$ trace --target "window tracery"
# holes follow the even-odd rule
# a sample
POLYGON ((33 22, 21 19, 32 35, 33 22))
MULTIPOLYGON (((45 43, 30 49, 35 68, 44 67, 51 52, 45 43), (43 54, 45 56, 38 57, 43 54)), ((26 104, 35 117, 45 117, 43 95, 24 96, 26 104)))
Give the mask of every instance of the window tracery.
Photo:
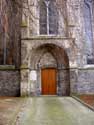
POLYGON ((46 35, 53 34, 57 34, 58 32, 58 23, 57 18, 58 20, 58 14, 56 6, 56 2, 53 0, 42 0, 40 3, 40 21, 39 19, 40 25, 40 34, 48 34, 46 35))

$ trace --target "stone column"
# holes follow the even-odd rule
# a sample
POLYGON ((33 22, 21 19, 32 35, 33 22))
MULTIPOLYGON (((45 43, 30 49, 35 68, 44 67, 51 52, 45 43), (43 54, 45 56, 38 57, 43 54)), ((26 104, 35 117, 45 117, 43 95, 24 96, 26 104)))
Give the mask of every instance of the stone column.
POLYGON ((77 94, 78 90, 77 86, 78 88, 78 71, 77 67, 73 67, 75 68, 70 68, 70 90, 71 94, 70 92, 71 96, 73 94, 77 94))
POLYGON ((29 69, 21 69, 21 88, 20 86, 21 90, 21 96, 28 96, 29 91, 28 86, 29 82, 28 81, 29 73, 29 69))

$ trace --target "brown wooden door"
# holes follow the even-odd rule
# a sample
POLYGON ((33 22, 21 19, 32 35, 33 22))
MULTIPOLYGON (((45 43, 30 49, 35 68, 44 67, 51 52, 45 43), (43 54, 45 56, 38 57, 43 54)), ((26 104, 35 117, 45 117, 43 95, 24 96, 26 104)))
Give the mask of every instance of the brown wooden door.
POLYGON ((56 84, 56 69, 42 69, 42 75, 41 73, 42 81, 42 94, 45 95, 56 95, 56 87, 57 89, 56 84))

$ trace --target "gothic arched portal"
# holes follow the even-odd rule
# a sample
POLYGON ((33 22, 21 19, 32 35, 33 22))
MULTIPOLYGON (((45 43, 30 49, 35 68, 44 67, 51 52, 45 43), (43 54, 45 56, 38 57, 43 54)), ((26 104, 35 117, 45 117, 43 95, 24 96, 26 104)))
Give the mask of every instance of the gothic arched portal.
MULTIPOLYGON (((42 75, 43 71, 45 71, 46 75, 44 73, 44 77, 46 78, 49 79, 50 83, 52 82, 51 78, 50 76, 49 78, 49 74, 53 76, 52 77, 55 77, 55 79, 52 80, 56 82, 53 86, 49 86, 53 88, 56 86, 56 87, 53 91, 55 90, 55 93, 52 92, 53 94, 67 96, 70 94, 70 83, 69 66, 69 60, 67 55, 64 49, 57 46, 53 44, 45 44, 43 45, 42 45, 38 47, 33 50, 32 50, 31 54, 30 65, 30 72, 31 76, 30 81, 30 87, 32 87, 28 89, 30 89, 30 93, 28 94, 32 95, 32 93, 36 95, 40 95, 43 94, 43 90, 42 86, 43 87, 42 81, 43 76, 42 75), (47 78, 46 76, 48 72, 48 74, 47 78), (34 77, 32 77, 33 75, 34 77), (35 77, 35 79, 33 78, 35 77), (52 74, 51 73, 52 71, 52 74), (56 74, 56 77, 55 76, 56 74)), ((44 88, 46 92, 47 89, 48 88, 44 88)), ((52 93, 51 92, 49 93, 48 94, 48 95, 52 93)), ((46 85, 45 87, 47 87, 47 82, 46 85)), ((49 92, 51 89, 50 87, 49 92)))

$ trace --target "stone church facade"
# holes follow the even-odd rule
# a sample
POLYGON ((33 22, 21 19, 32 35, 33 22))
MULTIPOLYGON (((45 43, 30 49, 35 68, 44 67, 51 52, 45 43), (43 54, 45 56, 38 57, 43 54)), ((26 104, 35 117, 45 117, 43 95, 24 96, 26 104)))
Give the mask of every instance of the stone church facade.
POLYGON ((0 94, 3 95, 16 96, 20 94, 22 96, 34 96, 45 95, 49 95, 68 96, 72 94, 94 94, 94 1, 92 0, 28 0, 28 4, 24 4, 23 12, 22 16, 21 35, 21 40, 19 45, 18 43, 18 48, 20 45, 20 50, 15 50, 16 54, 19 53, 20 57, 17 56, 17 60, 22 60, 20 64, 16 66, 12 64, 5 66, 6 65, 1 66, 0 74, 0 94), (54 79, 55 83, 54 86, 48 85, 51 81, 47 79, 53 79, 50 71, 55 71, 54 79), (55 86, 55 93, 51 93, 50 90, 52 91, 55 86), (42 73, 45 71, 47 71, 45 74, 42 73), (26 10, 27 7, 30 10, 26 10), (49 76, 47 78, 47 72, 49 76), (49 81, 47 82, 44 81, 49 81))

